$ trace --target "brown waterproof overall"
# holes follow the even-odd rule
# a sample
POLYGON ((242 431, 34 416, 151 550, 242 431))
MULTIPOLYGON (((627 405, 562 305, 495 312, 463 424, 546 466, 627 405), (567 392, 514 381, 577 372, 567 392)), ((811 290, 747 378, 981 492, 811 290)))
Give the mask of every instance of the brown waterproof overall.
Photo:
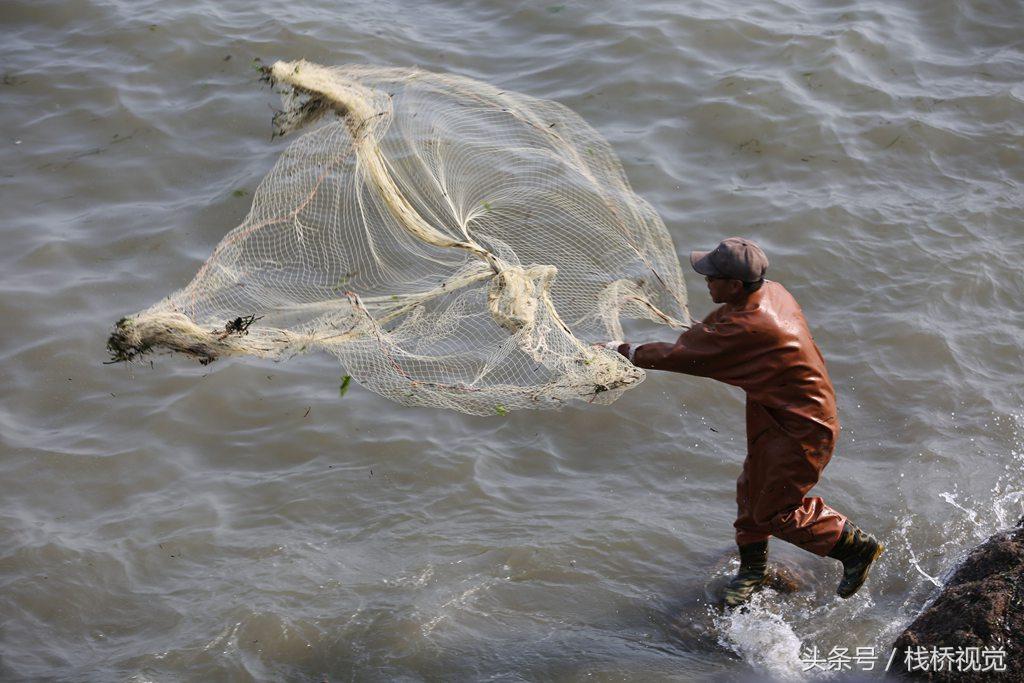
POLYGON ((761 289, 751 294, 743 304, 721 306, 680 336, 675 344, 651 343, 637 347, 633 363, 642 368, 673 371, 716 379, 746 390, 747 455, 737 485, 738 516, 734 524, 738 546, 761 541, 773 535, 821 556, 828 554, 840 536, 847 517, 830 507, 819 497, 805 497, 830 459, 839 429, 833 389, 821 354, 813 340, 798 303, 780 284, 766 280, 761 289))

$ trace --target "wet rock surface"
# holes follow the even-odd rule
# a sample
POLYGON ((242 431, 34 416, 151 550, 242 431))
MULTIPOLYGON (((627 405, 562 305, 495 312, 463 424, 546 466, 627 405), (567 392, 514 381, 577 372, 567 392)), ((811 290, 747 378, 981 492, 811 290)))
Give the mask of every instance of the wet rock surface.
POLYGON ((994 535, 971 552, 949 580, 936 600, 925 609, 895 641, 897 655, 891 668, 902 677, 938 681, 1024 681, 1024 517, 1013 528, 994 535))

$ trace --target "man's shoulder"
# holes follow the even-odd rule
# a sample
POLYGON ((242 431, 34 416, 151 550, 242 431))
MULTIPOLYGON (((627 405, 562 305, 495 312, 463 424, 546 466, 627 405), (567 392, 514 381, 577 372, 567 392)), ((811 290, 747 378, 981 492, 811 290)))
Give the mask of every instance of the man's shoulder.
POLYGON ((726 334, 756 334, 766 340, 771 336, 777 336, 781 329, 778 318, 774 313, 771 308, 760 303, 756 303, 740 308, 722 308, 712 312, 705 320, 705 326, 708 331, 726 334))
POLYGON ((798 337, 809 334, 805 317, 799 304, 789 291, 778 282, 766 281, 764 286, 765 296, 762 301, 762 306, 764 313, 763 320, 765 324, 776 330, 782 336, 787 338, 798 337))
POLYGON ((762 309, 784 315, 794 312, 801 312, 801 308, 795 298, 782 284, 775 281, 766 280, 761 290, 763 294, 760 300, 762 309))
POLYGON ((778 282, 766 280, 760 289, 752 295, 748 301, 748 305, 734 312, 731 318, 751 331, 768 336, 784 336, 788 327, 787 322, 794 311, 799 311, 799 307, 792 295, 778 282))
POLYGON ((761 288, 750 296, 745 305, 734 307, 727 305, 720 306, 709 313, 703 320, 704 325, 716 326, 738 325, 752 331, 763 333, 782 330, 785 326, 782 320, 790 317, 795 312, 800 312, 800 308, 795 299, 782 284, 771 280, 766 280, 761 288))
POLYGON ((780 296, 795 301, 793 296, 780 282, 766 279, 761 289, 772 296, 780 296))

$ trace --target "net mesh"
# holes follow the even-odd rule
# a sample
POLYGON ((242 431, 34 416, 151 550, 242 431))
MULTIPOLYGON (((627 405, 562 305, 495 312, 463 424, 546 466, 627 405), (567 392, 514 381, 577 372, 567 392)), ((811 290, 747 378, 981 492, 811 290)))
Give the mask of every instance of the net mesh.
POLYGON ((449 408, 473 414, 499 414, 513 409, 555 407, 572 400, 609 403, 643 379, 643 371, 593 341, 623 338, 622 318, 645 318, 679 328, 689 324, 682 273, 670 237, 656 212, 631 190, 615 154, 599 134, 566 107, 457 76, 408 69, 361 66, 326 67, 303 61, 275 63, 266 75, 283 90, 284 109, 275 116, 275 132, 283 135, 303 127, 313 128, 290 144, 256 191, 246 220, 226 235, 189 285, 151 308, 119 322, 109 344, 115 358, 124 360, 160 347, 189 354, 206 363, 223 356, 250 355, 279 359, 317 349, 337 355, 348 374, 367 388, 402 404, 449 408))

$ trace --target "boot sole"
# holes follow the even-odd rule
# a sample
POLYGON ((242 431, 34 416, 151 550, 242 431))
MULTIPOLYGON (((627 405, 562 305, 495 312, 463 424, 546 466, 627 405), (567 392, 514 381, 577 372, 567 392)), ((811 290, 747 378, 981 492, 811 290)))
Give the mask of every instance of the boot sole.
POLYGON ((877 558, 881 555, 885 548, 884 544, 880 543, 879 542, 878 547, 871 557, 859 582, 850 590, 844 594, 837 591, 837 595, 844 599, 847 599, 853 596, 863 585, 867 580, 870 570, 877 558))

